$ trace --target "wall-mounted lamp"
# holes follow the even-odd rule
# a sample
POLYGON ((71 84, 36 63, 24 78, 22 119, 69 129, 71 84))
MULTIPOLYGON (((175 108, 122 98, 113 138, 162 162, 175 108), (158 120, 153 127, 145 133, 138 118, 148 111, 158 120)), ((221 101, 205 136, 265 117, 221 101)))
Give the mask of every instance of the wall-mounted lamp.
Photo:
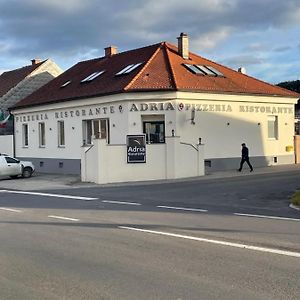
POLYGON ((229 124, 231 123, 227 122, 227 126, 231 125, 229 124))
POLYGON ((117 125, 114 124, 111 126, 115 127, 117 125))
POLYGON ((169 124, 172 124, 174 122, 170 121, 169 120, 169 124))
POLYGON ((72 130, 76 129, 74 128, 76 127, 72 127, 72 130))
POLYGON ((133 126, 137 125, 136 124, 136 122, 133 122, 133 126))
POLYGON ((262 124, 260 122, 256 124, 259 126, 262 124))
POLYGON ((172 130, 172 137, 176 136, 175 135, 175 132, 173 128, 172 130))
POLYGON ((52 128, 49 128, 50 131, 52 131, 52 128))
POLYGON ((200 146, 202 144, 202 140, 201 136, 198 140, 200 146))
POLYGON ((191 112, 191 124, 194 125, 195 125, 195 109, 193 108, 191 112))

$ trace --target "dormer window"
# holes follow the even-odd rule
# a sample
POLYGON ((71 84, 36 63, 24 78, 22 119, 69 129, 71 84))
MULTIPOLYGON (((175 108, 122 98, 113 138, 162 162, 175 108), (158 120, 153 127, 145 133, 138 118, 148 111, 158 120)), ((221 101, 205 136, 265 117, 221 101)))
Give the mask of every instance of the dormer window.
POLYGON ((128 74, 137 68, 144 63, 142 61, 141 63, 133 64, 131 64, 127 66, 117 73, 116 72, 116 76, 121 75, 128 74))
POLYGON ((91 74, 82 80, 81 79, 81 83, 89 82, 93 80, 103 74, 105 71, 99 71, 95 72, 91 74))
POLYGON ((63 88, 70 84, 71 82, 71 80, 66 81, 63 85, 62 83, 61 88, 63 88))

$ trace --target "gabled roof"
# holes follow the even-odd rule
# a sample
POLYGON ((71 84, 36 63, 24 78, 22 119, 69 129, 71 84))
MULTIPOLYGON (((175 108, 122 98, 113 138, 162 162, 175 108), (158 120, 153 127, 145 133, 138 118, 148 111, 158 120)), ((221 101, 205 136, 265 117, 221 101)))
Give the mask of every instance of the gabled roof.
POLYGON ((226 93, 264 95, 300 98, 300 94, 261 81, 226 67, 192 53, 189 54, 189 59, 187 60, 180 55, 176 46, 165 42, 112 55, 91 60, 79 62, 68 70, 14 106, 16 108, 53 103, 77 99, 81 99, 118 93, 144 91, 142 92, 155 91, 192 91, 214 93, 226 93), (204 76, 192 73, 183 64, 202 65, 207 65, 213 67, 225 76, 204 76), (137 63, 143 63, 127 74, 115 75, 129 65, 139 64, 137 63), (105 71, 91 81, 80 82, 93 73, 103 71, 105 71))
POLYGON ((13 88, 25 78, 38 68, 40 66, 45 62, 43 61, 29 66, 27 66, 17 69, 10 71, 5 72, 0 75, 0 97, 4 96, 9 90, 13 88))

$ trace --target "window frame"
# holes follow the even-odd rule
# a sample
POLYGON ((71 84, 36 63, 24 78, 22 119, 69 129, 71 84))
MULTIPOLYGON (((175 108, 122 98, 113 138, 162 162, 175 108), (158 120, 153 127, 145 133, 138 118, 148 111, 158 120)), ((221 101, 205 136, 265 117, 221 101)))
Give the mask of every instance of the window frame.
POLYGON ((278 140, 278 116, 274 115, 268 115, 267 118, 267 136, 269 140, 278 140), (271 129, 270 125, 272 124, 272 131, 269 129, 271 129))
POLYGON ((82 125, 83 133, 83 145, 91 145, 92 143, 93 137, 96 139, 106 139, 107 144, 111 143, 110 142, 110 131, 109 118, 96 118, 98 119, 93 119, 83 120, 83 127, 82 125), (102 127, 103 123, 105 124, 104 128, 104 131, 102 127), (103 133, 105 133, 104 137, 102 137, 103 133), (97 133, 95 130, 98 129, 97 133))
POLYGON ((41 148, 45 148, 46 146, 46 129, 45 122, 39 122, 38 125, 39 141, 39 147, 41 148))
POLYGON ((58 120, 57 122, 57 126, 58 142, 58 147, 60 148, 64 148, 65 146, 65 130, 64 121, 62 120, 58 120))
POLYGON ((24 123, 23 125, 22 123, 22 144, 23 148, 28 148, 29 146, 29 127, 28 123, 24 123))
POLYGON ((143 125, 143 132, 146 136, 146 143, 149 144, 164 144, 166 140, 166 134, 165 136, 166 131, 165 122, 164 120, 143 120, 142 127, 143 125), (150 132, 147 132, 146 124, 155 125, 159 125, 159 126, 163 125, 163 133, 162 131, 163 136, 163 140, 161 142, 159 135, 161 133, 155 134, 157 133, 153 134, 155 138, 156 137, 158 136, 158 140, 157 138, 153 139, 150 132))

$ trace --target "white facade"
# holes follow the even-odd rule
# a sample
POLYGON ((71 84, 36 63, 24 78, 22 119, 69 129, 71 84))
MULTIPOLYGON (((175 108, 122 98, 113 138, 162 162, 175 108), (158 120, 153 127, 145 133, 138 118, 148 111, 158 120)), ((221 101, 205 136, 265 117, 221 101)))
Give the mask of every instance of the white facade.
MULTIPOLYGON (((294 105, 298 100, 294 98, 265 96, 178 92, 150 92, 148 93, 124 93, 115 95, 63 102, 14 110, 15 124, 16 156, 22 158, 29 158, 35 161, 38 170, 46 172, 50 170, 54 172, 76 173, 80 172, 80 162, 82 158, 82 147, 85 142, 84 129, 84 120, 107 119, 109 126, 109 145, 126 145, 126 135, 131 134, 140 134, 144 133, 143 121, 162 121, 165 129, 165 137, 179 137, 180 143, 196 147, 199 142, 199 137, 204 145, 204 158, 212 170, 233 169, 238 167, 241 151, 240 146, 243 141, 249 146, 251 160, 254 166, 294 163, 293 139, 294 131, 294 105), (64 145, 59 144, 58 121, 64 121, 64 145), (44 123, 45 129, 45 145, 40 146, 39 123, 44 123), (28 128, 28 145, 24 145, 24 123, 28 128)), ((157 169, 155 162, 150 168, 157 169)), ((189 172, 184 172, 186 178, 189 172)), ((189 167, 183 164, 182 168, 189 167)))

